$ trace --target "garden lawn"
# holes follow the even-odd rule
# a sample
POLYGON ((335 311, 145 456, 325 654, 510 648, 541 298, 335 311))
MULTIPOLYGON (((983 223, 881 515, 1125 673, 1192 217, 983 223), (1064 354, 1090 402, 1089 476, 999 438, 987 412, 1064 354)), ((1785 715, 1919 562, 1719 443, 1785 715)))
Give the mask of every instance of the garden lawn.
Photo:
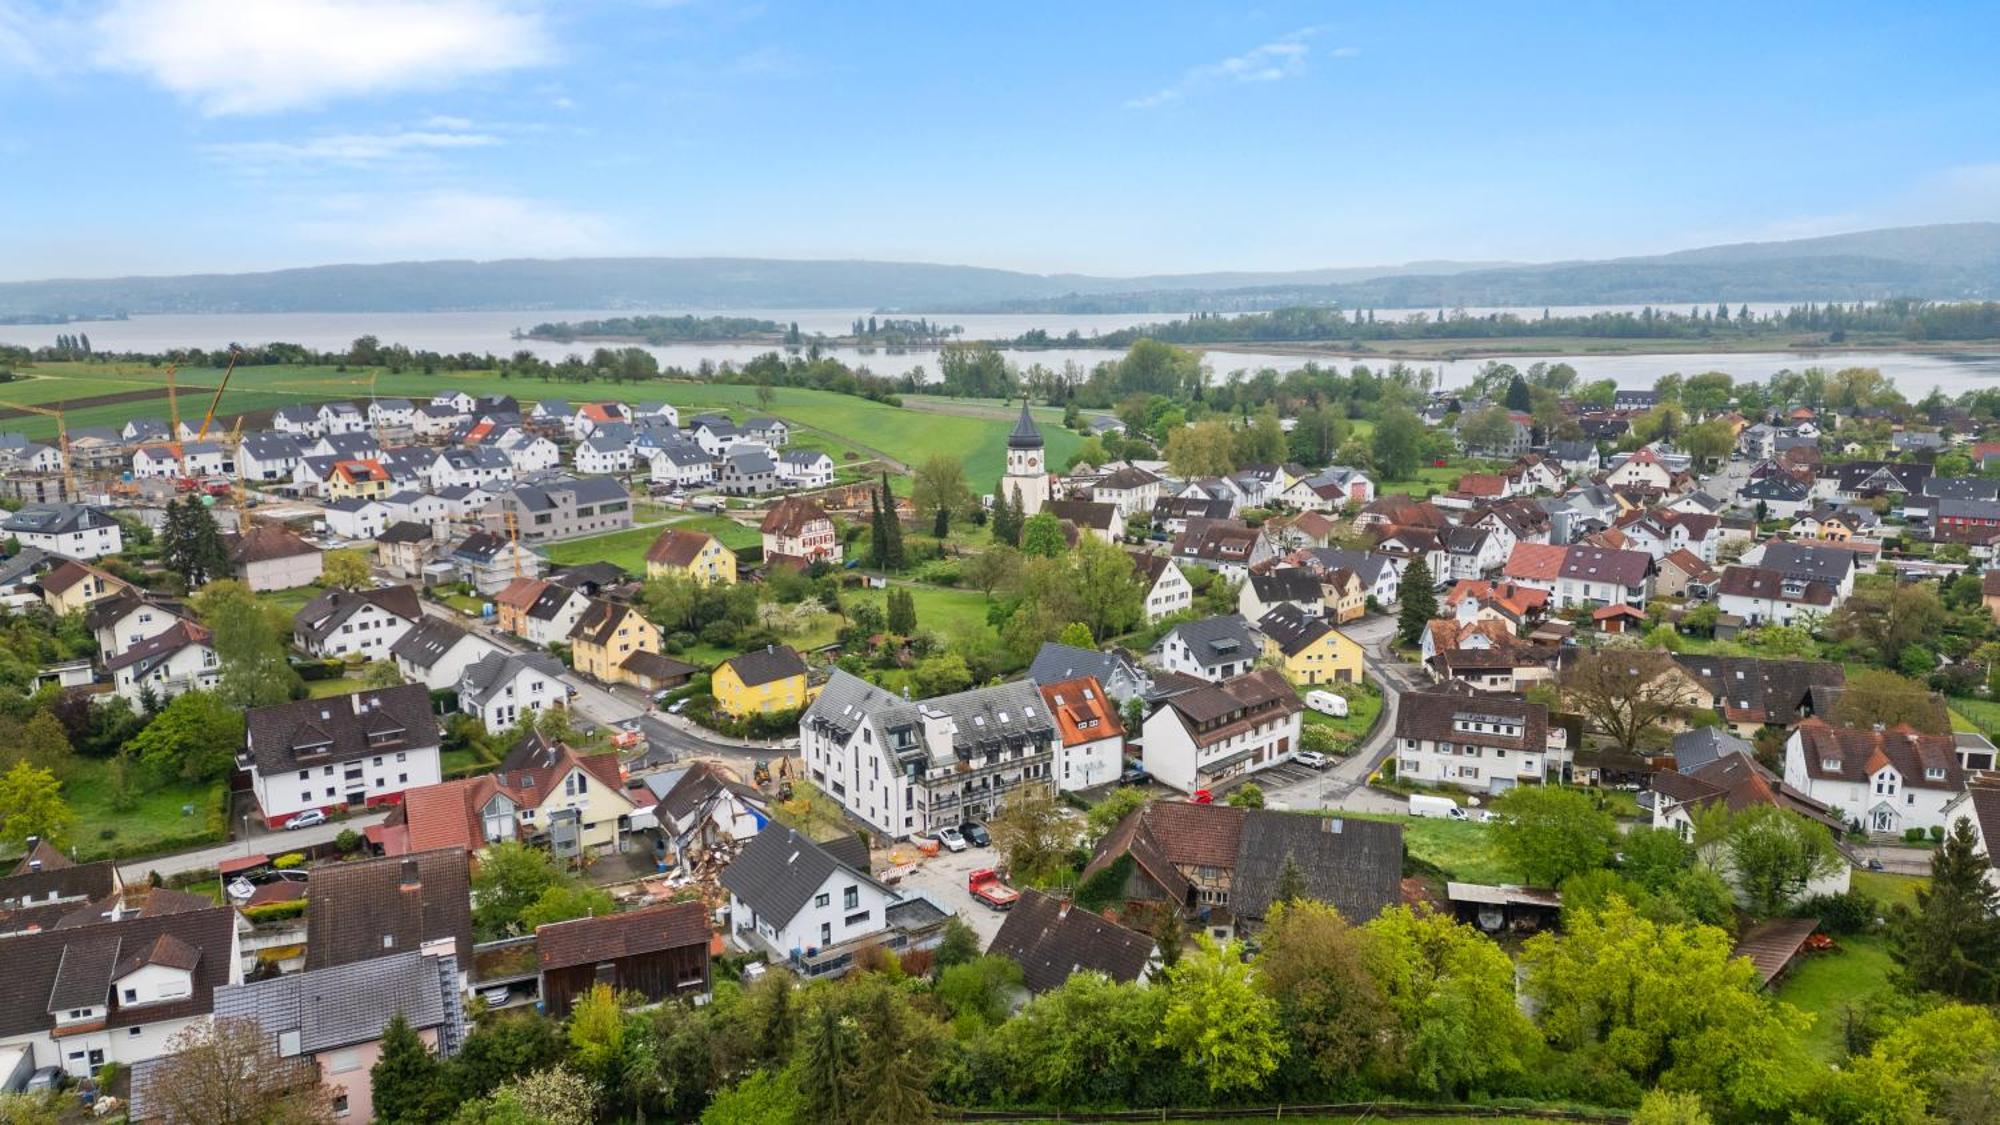
POLYGON ((82 859, 101 858, 111 854, 134 855, 194 845, 210 825, 212 816, 223 798, 223 783, 153 785, 138 777, 132 778, 135 806, 122 811, 112 808, 109 760, 74 757, 63 781, 62 794, 78 817, 73 840, 82 859), (183 806, 192 806, 192 812, 183 816, 183 806))
POLYGON ((597 562, 610 562, 635 575, 643 577, 647 569, 645 555, 662 530, 660 526, 637 526, 611 533, 553 543, 540 550, 558 567, 597 562))
POLYGON ((1377 481, 1378 492, 1385 494, 1399 493, 1422 496, 1432 492, 1443 492, 1453 487, 1461 476, 1473 470, 1461 465, 1443 467, 1425 466, 1419 468, 1415 476, 1409 479, 1377 481))
POLYGON ((671 526, 681 529, 705 532, 715 537, 726 547, 739 552, 747 549, 760 547, 762 543, 761 532, 755 527, 748 526, 726 517, 714 515, 697 515, 673 519, 671 526))
POLYGON ((309 698, 320 699, 348 695, 363 689, 362 681, 354 678, 342 677, 341 678, 325 679, 307 681, 306 686, 309 698))
MULTIPOLYGON (((980 629, 988 628, 986 617, 989 598, 978 590, 910 584, 898 584, 894 587, 911 592, 916 614, 918 631, 931 633, 941 638, 947 638, 956 626, 962 625, 980 629)), ((847 595, 850 604, 864 601, 872 603, 886 614, 886 590, 858 590, 847 595)))
POLYGON ((1342 816, 1403 824, 1405 845, 1411 857, 1437 867, 1448 880, 1486 884, 1518 883, 1521 879, 1497 853, 1487 825, 1473 822, 1386 814, 1341 812, 1342 816))
POLYGON ((1302 721, 1307 726, 1320 726, 1333 730, 1342 741, 1343 751, 1352 747, 1371 728, 1382 708, 1382 697, 1378 694, 1362 694, 1349 699, 1349 715, 1343 718, 1328 715, 1309 709, 1302 712, 1302 721))
POLYGON ((2000 702, 1968 698, 1953 698, 1950 703, 1954 718, 1954 729, 1958 727, 1957 718, 1961 717, 1971 724, 1972 728, 1992 739, 2000 739, 2000 702))
POLYGON ((1851 889, 1868 895, 1876 899, 1885 909, 1896 904, 1914 908, 1916 904, 1915 895, 1918 890, 1928 886, 1928 877, 1858 870, 1851 872, 1851 889))
POLYGON ((1835 951, 1804 955, 1778 987, 1777 998, 1815 1016, 1814 1024, 1806 1034, 1807 1046, 1826 1062, 1838 1062, 1845 1054, 1844 1013, 1849 1006, 1859 1006, 1871 995, 1889 989, 1888 975, 1893 963, 1882 935, 1855 935, 1838 938, 1835 951))

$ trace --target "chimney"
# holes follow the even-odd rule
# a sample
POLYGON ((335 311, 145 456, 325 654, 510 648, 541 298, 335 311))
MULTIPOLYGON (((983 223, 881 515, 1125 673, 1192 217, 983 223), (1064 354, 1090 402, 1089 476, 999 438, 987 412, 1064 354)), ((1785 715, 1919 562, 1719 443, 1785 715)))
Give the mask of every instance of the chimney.
POLYGON ((26 837, 24 842, 27 849, 31 853, 35 850, 40 841, 39 836, 31 835, 26 837))
POLYGON ((401 867, 401 884, 399 889, 406 892, 414 892, 422 890, 422 883, 419 862, 414 856, 402 858, 401 867))

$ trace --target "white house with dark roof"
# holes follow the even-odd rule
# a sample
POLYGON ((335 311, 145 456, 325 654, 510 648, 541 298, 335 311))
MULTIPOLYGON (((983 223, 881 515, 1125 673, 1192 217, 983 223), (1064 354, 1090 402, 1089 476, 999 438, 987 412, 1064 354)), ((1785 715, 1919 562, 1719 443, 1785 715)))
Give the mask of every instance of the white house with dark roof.
POLYGON ((1397 709, 1394 748, 1398 776, 1425 784, 1447 785, 1482 793, 1499 793, 1520 784, 1540 784, 1553 777, 1560 779, 1571 752, 1564 728, 1549 724, 1544 706, 1486 694, 1476 695, 1447 687, 1406 694, 1397 709))
POLYGON ((715 464, 711 455, 692 443, 678 442, 664 445, 650 453, 650 476, 654 483, 668 483, 687 488, 709 484, 715 480, 715 464))
POLYGON ((1244 616, 1239 613, 1204 618, 1177 625, 1164 635, 1150 655, 1152 663, 1164 671, 1178 673, 1213 682, 1223 681, 1250 672, 1264 648, 1262 637, 1244 616))
POLYGON ((562 678, 566 670, 561 662, 545 652, 504 653, 494 650, 463 669, 457 686, 460 711, 479 720, 489 731, 498 732, 513 726, 522 716, 567 706, 569 689, 562 678))
POLYGON ((242 435, 238 448, 237 467, 239 476, 246 481, 278 482, 291 480, 305 452, 294 435, 278 432, 256 432, 242 435))
POLYGON ((1296 691, 1276 669, 1260 668, 1194 690, 1173 695, 1147 717, 1143 728, 1142 751, 1144 767, 1155 780, 1189 794, 1290 760, 1298 750, 1303 708, 1296 691))
POLYGON ((593 434, 577 444, 572 453, 572 463, 577 472, 588 474, 607 475, 630 472, 633 466, 633 454, 628 444, 611 435, 593 434))
POLYGON ((278 827, 303 810, 366 806, 392 801, 409 789, 439 782, 441 733, 431 707, 429 689, 420 683, 250 709, 246 717, 246 741, 236 765, 247 772, 261 812, 271 827, 278 827))
POLYGON ((740 949, 766 953, 779 965, 797 957, 817 961, 844 946, 869 943, 889 930, 888 911, 898 896, 860 867, 855 867, 792 828, 774 825, 751 838, 723 870, 720 881, 729 894, 729 937, 740 949))
POLYGON ((494 642, 440 618, 426 616, 424 620, 406 632, 390 647, 390 655, 399 670, 408 681, 422 683, 432 691, 456 689, 465 669, 486 656, 504 651, 494 642))
POLYGON ((302 651, 317 657, 359 657, 365 659, 389 659, 391 647, 424 617, 415 590, 407 586, 394 586, 363 591, 329 590, 300 609, 294 617, 294 642, 302 651))
POLYGON ((115 518, 103 509, 81 504, 29 504, 8 516, 0 526, 0 531, 15 538, 24 547, 34 547, 51 554, 79 560, 89 560, 120 552, 122 548, 122 531, 115 518))
POLYGON ((1909 829, 1949 828, 1944 811, 1967 787, 1958 747, 1951 736, 1923 734, 1905 726, 1885 730, 1836 727, 1815 716, 1801 722, 1785 744, 1784 783, 1875 834, 1899 835, 1909 829))
POLYGON ((835 466, 832 458, 824 452, 817 450, 789 450, 780 454, 777 460, 777 466, 780 479, 790 488, 817 488, 832 485, 835 466))
POLYGON ((180 621, 106 659, 104 666, 112 678, 114 692, 138 708, 149 697, 159 705, 189 690, 213 690, 220 681, 220 664, 209 630, 191 622, 180 621))

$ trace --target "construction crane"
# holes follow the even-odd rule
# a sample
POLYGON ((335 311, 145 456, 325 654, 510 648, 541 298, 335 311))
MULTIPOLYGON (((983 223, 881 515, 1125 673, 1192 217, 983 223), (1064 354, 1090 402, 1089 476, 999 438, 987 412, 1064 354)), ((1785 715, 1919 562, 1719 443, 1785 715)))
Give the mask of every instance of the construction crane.
POLYGON ((521 558, 518 533, 518 516, 513 510, 509 509, 504 512, 505 525, 508 533, 510 544, 513 548, 511 552, 513 563, 514 574, 517 579, 525 576, 521 558))
POLYGON ((170 431, 168 437, 170 441, 178 441, 180 437, 180 418, 177 401, 176 385, 177 365, 170 362, 165 369, 165 379, 170 416, 170 431))
MULTIPOLYGON (((212 423, 221 399, 240 357, 241 351, 232 344, 229 362, 215 390, 204 415, 202 423, 195 437, 196 441, 203 440, 212 423)), ((178 420, 175 421, 176 436, 178 439, 178 420)))
POLYGON ((74 472, 71 449, 62 409, 9 402, 0 402, 0 406, 54 418, 56 426, 59 452, 61 457, 64 486, 67 498, 73 501, 80 498, 77 479, 74 472))

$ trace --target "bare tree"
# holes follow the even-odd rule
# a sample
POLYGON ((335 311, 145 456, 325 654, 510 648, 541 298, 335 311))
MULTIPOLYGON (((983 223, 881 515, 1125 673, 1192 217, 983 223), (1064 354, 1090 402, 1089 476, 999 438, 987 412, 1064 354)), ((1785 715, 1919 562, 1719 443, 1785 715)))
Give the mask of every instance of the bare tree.
POLYGON ((1700 694, 1690 677, 1664 652, 1627 646, 1614 646, 1581 655, 1560 680, 1564 708, 1582 716, 1588 733, 1608 739, 1625 751, 1632 752, 1651 731, 1662 732, 1661 723, 1677 717, 1700 702, 1700 694))
POLYGON ((160 1064, 143 1075, 145 1100, 151 1115, 167 1125, 316 1125, 334 1121, 331 1091, 320 1084, 317 1064, 308 1059, 279 1057, 273 1039, 253 1020, 221 1019, 191 1026, 174 1037, 160 1064))

